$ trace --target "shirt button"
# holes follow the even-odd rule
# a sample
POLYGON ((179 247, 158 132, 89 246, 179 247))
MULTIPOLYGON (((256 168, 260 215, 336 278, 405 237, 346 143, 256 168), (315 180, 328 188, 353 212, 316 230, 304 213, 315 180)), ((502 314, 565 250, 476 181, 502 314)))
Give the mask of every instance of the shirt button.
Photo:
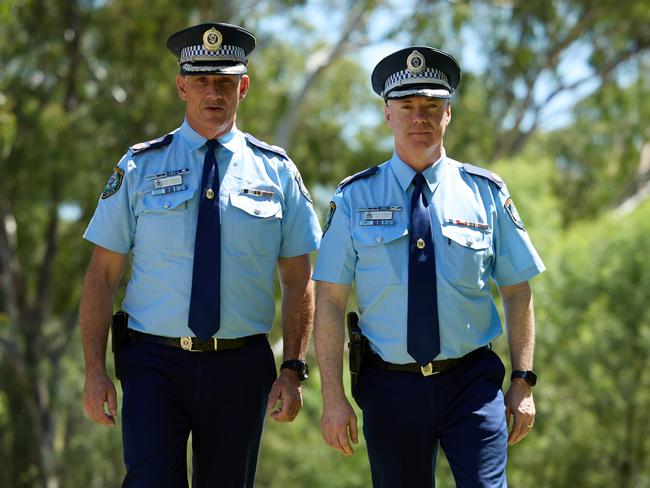
POLYGON ((376 239, 375 239, 377 243, 382 243, 384 239, 383 238, 382 236, 376 236, 376 239))
POLYGON ((169 209, 171 205, 170 204, 169 202, 165 202, 163 205, 163 206, 165 209, 169 209))
POLYGON ((255 215, 260 215, 260 213, 261 213, 259 209, 255 209, 254 212, 255 215))
POLYGON ((467 240, 466 243, 467 246, 472 246, 473 242, 472 240, 467 240))

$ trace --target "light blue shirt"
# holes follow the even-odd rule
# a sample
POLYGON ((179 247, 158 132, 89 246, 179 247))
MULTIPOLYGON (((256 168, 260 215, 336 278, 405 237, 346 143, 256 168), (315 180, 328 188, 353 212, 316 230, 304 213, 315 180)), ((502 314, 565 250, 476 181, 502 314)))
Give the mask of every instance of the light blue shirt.
MULTIPOLYGON (((525 281, 542 272, 545 268, 519 218, 506 187, 496 175, 485 177, 471 173, 460 163, 444 156, 423 173, 427 182, 424 191, 429 204, 435 253, 441 352, 435 360, 460 357, 479 347, 486 345, 502 333, 502 325, 489 289, 490 277, 499 285, 510 285, 525 281)), ((415 171, 394 154, 392 159, 379 166, 375 174, 342 183, 334 195, 330 208, 336 207, 323 236, 313 280, 349 285, 355 280, 361 328, 376 352, 386 361, 399 364, 414 363, 407 351, 408 256, 410 201, 415 171)))
MULTIPOLYGON (((118 167, 125 175, 115 193, 101 199, 83 238, 107 249, 132 256, 132 272, 122 307, 129 315, 129 327, 144 332, 171 337, 194 335, 187 325, 190 299, 196 226, 206 139, 194 131, 186 121, 174 133, 170 144, 137 153, 132 147, 119 162, 118 167), (172 188, 178 191, 154 195, 156 179, 165 192, 172 188), (161 179, 179 173, 172 181, 161 179)), ((221 218, 221 327, 214 337, 235 338, 269 331, 275 315, 274 280, 277 258, 303 255, 318 248, 321 230, 308 193, 293 162, 270 147, 260 147, 235 128, 219 140, 221 145, 216 152, 220 179, 219 195, 221 218)))

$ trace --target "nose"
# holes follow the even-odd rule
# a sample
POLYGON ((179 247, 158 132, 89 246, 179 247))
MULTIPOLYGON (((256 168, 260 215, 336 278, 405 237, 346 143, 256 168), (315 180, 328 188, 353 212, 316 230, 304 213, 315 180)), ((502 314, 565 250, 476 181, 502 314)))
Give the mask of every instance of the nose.
POLYGON ((413 121, 417 123, 424 122, 428 121, 427 120, 427 115, 426 117, 427 112, 425 107, 418 106, 416 106, 413 112, 413 121))
POLYGON ((216 97, 221 95, 221 91, 218 83, 217 80, 209 80, 205 90, 207 95, 216 97))

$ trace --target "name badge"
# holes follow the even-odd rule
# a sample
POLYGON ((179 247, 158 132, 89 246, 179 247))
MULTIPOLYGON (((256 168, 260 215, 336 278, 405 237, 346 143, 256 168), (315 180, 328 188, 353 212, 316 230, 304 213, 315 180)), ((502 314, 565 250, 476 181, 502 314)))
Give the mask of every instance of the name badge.
POLYGON ((368 211, 363 214, 364 220, 393 220, 393 211, 368 211))
POLYGON ((161 189, 173 186, 181 185, 183 183, 183 179, 181 175, 176 175, 172 176, 169 176, 161 178, 154 179, 154 189, 161 189))
POLYGON ((400 211, 403 209, 397 206, 382 206, 380 207, 363 207, 357 208, 357 212, 361 212, 361 219, 359 223, 362 226, 393 225, 394 224, 393 217, 393 212, 400 211))

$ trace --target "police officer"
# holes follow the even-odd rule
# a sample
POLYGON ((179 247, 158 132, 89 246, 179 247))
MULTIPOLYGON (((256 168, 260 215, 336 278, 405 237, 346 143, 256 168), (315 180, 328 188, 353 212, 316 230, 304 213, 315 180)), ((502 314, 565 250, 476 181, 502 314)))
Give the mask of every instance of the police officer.
POLYGON ((442 140, 451 118, 450 97, 462 77, 458 64, 450 54, 425 46, 413 46, 391 54, 379 62, 372 74, 373 90, 385 99, 384 117, 393 134, 395 149, 391 159, 342 181, 332 199, 313 279, 317 280, 315 335, 324 402, 321 426, 323 436, 328 445, 349 455, 358 439, 356 417, 342 386, 343 317, 351 284, 355 280, 361 330, 370 344, 352 393, 363 412, 363 425, 374 487, 433 487, 437 447, 443 448, 458 486, 505 487, 506 446, 522 440, 533 426, 535 411, 531 389, 537 379, 532 371, 534 334, 533 307, 529 279, 545 270, 501 178, 489 171, 447 157, 442 140), (490 292, 490 278, 496 282, 503 301, 513 372, 509 390, 504 398, 501 389, 505 368, 489 344, 502 333, 499 316, 490 292), (508 435, 508 421, 512 416, 512 426, 508 435))
POLYGON ((101 424, 116 424, 116 391, 105 370, 105 350, 114 297, 127 256, 131 254, 132 270, 122 307, 128 315, 127 347, 116 355, 116 366, 123 390, 122 423, 126 476, 123 487, 187 487, 186 444, 191 431, 193 452, 193 487, 252 487, 266 409, 276 421, 292 421, 302 406, 300 381, 306 379, 305 353, 313 316, 309 253, 318 247, 321 232, 309 196, 296 167, 281 148, 269 145, 239 130, 235 124, 237 109, 248 92, 247 57, 257 42, 249 31, 231 24, 212 23, 193 26, 172 35, 166 45, 179 60, 180 72, 176 77, 177 92, 186 105, 185 119, 179 128, 161 138, 131 147, 114 168, 84 237, 96 245, 85 279, 80 315, 86 370, 83 404, 90 418, 101 424), (277 380, 274 359, 267 338, 274 316, 274 273, 277 265, 282 293, 283 363, 277 380))

